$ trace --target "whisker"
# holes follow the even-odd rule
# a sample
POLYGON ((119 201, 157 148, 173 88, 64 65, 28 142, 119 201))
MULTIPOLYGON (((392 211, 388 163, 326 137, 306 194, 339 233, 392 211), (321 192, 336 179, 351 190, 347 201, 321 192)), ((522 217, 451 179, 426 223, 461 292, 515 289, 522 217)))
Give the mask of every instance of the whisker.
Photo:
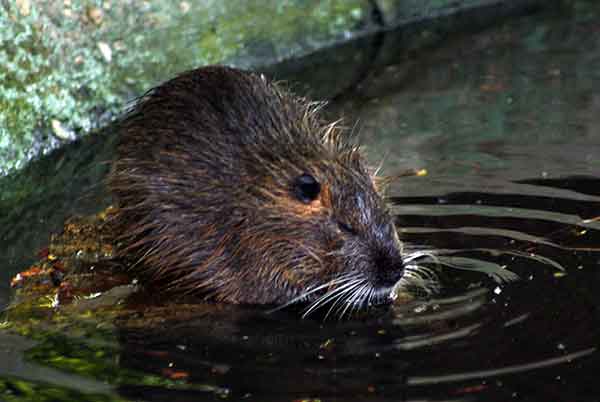
POLYGON ((282 305, 268 311, 266 313, 272 313, 278 311, 298 302, 304 301, 308 296, 325 288, 341 284, 350 280, 356 275, 351 273, 349 274, 345 274, 335 278, 323 284, 309 290, 303 293, 282 305))
POLYGON ((374 292, 374 288, 371 286, 368 293, 367 304, 366 302, 367 307, 373 306, 372 305, 372 299, 374 292))
POLYGON ((369 285, 366 290, 364 290, 362 295, 354 307, 350 312, 350 317, 354 312, 354 311, 358 312, 363 305, 367 308, 369 307, 368 301, 373 291, 373 286, 369 285))
POLYGON ((370 287, 369 283, 364 283, 361 287, 357 289, 347 301, 346 304, 339 317, 340 321, 342 319, 348 309, 348 308, 352 307, 351 308, 349 316, 351 316, 353 311, 357 304, 359 305, 357 302, 362 296, 365 290, 369 288, 370 287))
POLYGON ((360 285, 361 284, 358 285, 352 289, 352 291, 349 295, 336 310, 336 312, 339 312, 343 307, 343 309, 340 314, 338 318, 340 321, 343 317, 348 308, 353 305, 354 301, 361 290, 365 286, 364 284, 360 285))
POLYGON ((349 281, 329 292, 328 292, 313 302, 311 304, 307 309, 302 316, 304 318, 323 305, 332 300, 332 298, 337 297, 336 295, 341 292, 345 292, 349 286, 351 287, 363 280, 361 279, 355 279, 349 281))
POLYGON ((439 263, 438 257, 436 252, 432 250, 418 250, 420 251, 416 251, 408 253, 404 255, 403 256, 403 262, 408 263, 418 259, 425 258, 429 258, 436 262, 437 263, 439 263))
POLYGON ((355 279, 327 293, 313 303, 303 316, 304 318, 317 309, 328 303, 336 300, 343 296, 346 292, 351 291, 352 288, 358 284, 362 280, 355 277, 355 279))
POLYGON ((405 270, 404 274, 394 287, 394 290, 401 289, 405 290, 411 288, 415 288, 424 292, 429 295, 439 292, 440 288, 440 283, 438 275, 431 269, 427 267, 412 264, 405 266, 405 270))
POLYGON ((332 304, 326 314, 324 318, 325 321, 328 317, 340 303, 341 302, 343 303, 348 298, 344 297, 348 294, 353 295, 357 288, 360 287, 363 281, 362 279, 358 281, 351 287, 346 289, 342 292, 341 292, 336 296, 335 301, 332 298, 332 304))
POLYGON ((325 317, 325 320, 331 312, 340 301, 344 300, 345 295, 353 292, 356 287, 359 286, 362 281, 361 277, 356 279, 356 280, 352 282, 349 286, 344 287, 344 289, 340 289, 336 292, 335 290, 330 294, 325 303, 321 303, 323 305, 329 302, 333 303, 332 304, 325 317))

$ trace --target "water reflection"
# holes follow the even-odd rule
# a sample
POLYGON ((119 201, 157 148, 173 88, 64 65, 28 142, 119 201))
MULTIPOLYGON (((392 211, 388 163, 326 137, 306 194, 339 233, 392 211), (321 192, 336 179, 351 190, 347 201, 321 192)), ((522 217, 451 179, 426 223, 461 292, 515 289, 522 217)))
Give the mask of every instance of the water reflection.
MULTIPOLYGON (((211 307, 168 306, 166 311, 145 313, 161 319, 149 321, 125 315, 119 319, 120 368, 185 379, 185 386, 164 388, 129 384, 118 389, 127 398, 191 400, 205 394, 237 400, 299 400, 303 398, 340 399, 345 401, 380 400, 498 400, 526 397, 536 400, 562 400, 576 390, 584 401, 590 396, 593 373, 598 360, 596 351, 600 334, 596 309, 597 293, 587 285, 591 274, 595 274, 600 258, 598 224, 571 213, 600 210, 600 199, 581 201, 560 197, 552 199, 553 210, 547 212, 542 201, 526 195, 502 196, 490 193, 447 194, 426 199, 392 198, 398 210, 397 222, 403 229, 404 240, 444 250, 451 258, 464 258, 474 266, 469 270, 458 270, 446 265, 448 258, 439 255, 441 287, 436 296, 404 303, 348 321, 310 319, 298 320, 298 310, 272 312, 228 306, 211 307), (521 279, 506 281, 481 268, 491 263, 515 273, 521 279), (528 219, 518 206, 538 213, 536 219, 528 219), (442 210, 430 215, 439 199, 445 199, 442 210), (461 207, 470 205, 478 209, 466 217, 461 207)), ((578 187, 568 180, 536 181, 534 185, 549 187, 568 183, 576 199, 578 187)), ((599 186, 600 179, 587 178, 583 182, 599 186)))
MULTIPOLYGON (((456 43, 419 60, 410 60, 374 75, 354 97, 334 110, 361 121, 361 132, 375 163, 387 154, 385 166, 390 172, 427 167, 429 176, 403 179, 390 189, 390 204, 403 240, 414 247, 437 251, 439 257, 428 265, 439 275, 440 289, 433 295, 366 314, 350 321, 299 319, 299 311, 285 309, 274 314, 250 308, 181 303, 152 306, 119 306, 117 317, 103 320, 99 313, 90 328, 82 315, 76 322, 59 322, 57 339, 40 339, 40 345, 24 352, 32 365, 53 367, 109 382, 123 397, 135 400, 235 400, 290 401, 312 398, 327 401, 473 400, 594 401, 598 399, 600 319, 600 195, 598 122, 600 77, 598 4, 580 1, 569 16, 534 17, 456 43)), ((26 370, 0 371, 1 376, 44 383, 26 370)))

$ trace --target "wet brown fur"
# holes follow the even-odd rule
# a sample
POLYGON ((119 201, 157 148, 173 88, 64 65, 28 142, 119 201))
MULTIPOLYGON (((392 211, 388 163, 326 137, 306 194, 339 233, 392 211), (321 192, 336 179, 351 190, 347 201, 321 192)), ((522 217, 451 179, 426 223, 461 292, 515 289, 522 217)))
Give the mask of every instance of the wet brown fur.
POLYGON ((313 288, 346 274, 364 277, 375 288, 388 289, 402 274, 400 245, 388 212, 358 147, 346 138, 337 124, 323 122, 319 114, 320 104, 294 96, 279 85, 271 83, 258 74, 224 67, 205 67, 185 73, 149 91, 124 118, 120 125, 120 140, 109 183, 118 205, 117 226, 121 256, 134 257, 134 268, 150 281, 177 292, 197 293, 208 298, 235 303, 285 303, 313 288), (310 174, 321 183, 321 191, 317 199, 305 204, 293 195, 293 182, 301 174, 310 174), (353 230, 351 234, 340 229, 340 221, 353 230))

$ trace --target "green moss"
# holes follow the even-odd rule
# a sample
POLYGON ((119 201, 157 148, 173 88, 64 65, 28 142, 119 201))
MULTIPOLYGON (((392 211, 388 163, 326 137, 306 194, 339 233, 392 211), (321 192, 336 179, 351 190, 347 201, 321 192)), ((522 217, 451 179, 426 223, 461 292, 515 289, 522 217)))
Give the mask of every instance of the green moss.
POLYGON ((205 64, 230 63, 246 66, 263 65, 335 42, 364 27, 366 2, 335 0, 324 1, 274 0, 258 3, 240 0, 174 3, 166 0, 151 2, 133 1, 72 0, 68 6, 61 2, 31 2, 29 11, 19 10, 14 2, 0 3, 0 94, 0 175, 19 167, 33 156, 46 152, 92 129, 118 113, 126 100, 178 72, 205 64))
POLYGON ((118 98, 108 90, 94 83, 108 78, 108 71, 100 56, 88 46, 82 46, 72 33, 82 28, 80 22, 66 18, 60 19, 50 13, 43 13, 33 5, 28 15, 22 15, 14 4, 0 6, 0 63, 3 67, 0 80, 0 172, 20 167, 28 157, 55 147, 61 141, 47 134, 53 119, 77 131, 89 131, 98 115, 93 111, 99 103, 113 108, 118 98))

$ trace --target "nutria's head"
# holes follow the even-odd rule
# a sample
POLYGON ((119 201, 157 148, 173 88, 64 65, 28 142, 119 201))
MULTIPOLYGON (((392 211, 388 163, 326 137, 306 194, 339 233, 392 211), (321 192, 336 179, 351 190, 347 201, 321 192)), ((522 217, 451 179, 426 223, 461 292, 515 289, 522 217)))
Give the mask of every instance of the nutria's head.
POLYGON ((301 299, 321 303, 340 303, 357 307, 387 301, 393 285, 404 275, 401 248, 392 219, 357 146, 348 142, 337 125, 324 123, 319 116, 319 105, 295 96, 257 74, 221 67, 207 67, 188 72, 151 90, 122 121, 118 152, 109 181, 120 209, 118 217, 121 253, 136 257, 135 264, 150 280, 177 291, 198 293, 218 300, 239 303, 285 303, 301 299))

